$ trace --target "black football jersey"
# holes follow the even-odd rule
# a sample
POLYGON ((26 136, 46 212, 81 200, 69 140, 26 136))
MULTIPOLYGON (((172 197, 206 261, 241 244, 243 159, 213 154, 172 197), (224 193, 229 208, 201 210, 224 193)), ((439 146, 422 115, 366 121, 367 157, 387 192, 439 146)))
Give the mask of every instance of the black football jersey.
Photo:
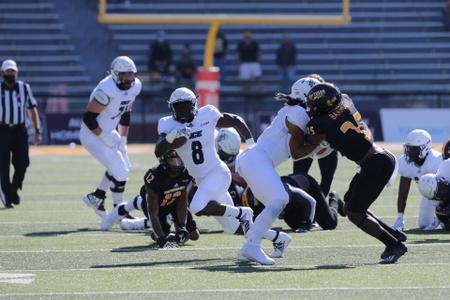
POLYGON ((144 185, 141 189, 141 196, 143 191, 145 196, 145 186, 157 194, 160 204, 160 208, 164 208, 169 206, 174 203, 181 197, 183 191, 186 187, 192 181, 192 177, 188 174, 187 170, 186 170, 178 176, 174 178, 170 176, 162 166, 163 165, 159 165, 148 170, 144 177, 144 185))
POLYGON ((308 134, 311 135, 326 134, 326 140, 330 145, 332 147, 351 160, 357 162, 362 159, 373 145, 373 138, 369 128, 367 126, 363 121, 361 116, 355 107, 352 101, 348 95, 342 93, 342 98, 341 103, 335 110, 328 114, 312 118, 307 126, 308 134))

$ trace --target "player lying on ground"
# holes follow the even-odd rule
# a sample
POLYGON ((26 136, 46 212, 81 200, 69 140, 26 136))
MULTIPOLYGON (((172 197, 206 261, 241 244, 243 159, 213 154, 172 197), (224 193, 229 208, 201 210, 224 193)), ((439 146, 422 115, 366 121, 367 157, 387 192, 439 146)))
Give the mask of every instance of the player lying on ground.
MULTIPOLYGON (((247 125, 242 118, 234 114, 219 112, 214 106, 208 105, 197 109, 197 97, 192 91, 186 88, 178 88, 171 95, 168 101, 168 105, 172 113, 171 115, 160 119, 158 123, 158 130, 159 138, 156 144, 155 154, 158 158, 170 150, 175 150, 182 160, 189 173, 195 180, 197 188, 189 205, 190 213, 197 215, 212 216, 219 222, 226 233, 234 234, 240 224, 246 234, 253 224, 253 211, 247 207, 235 207, 227 190, 231 182, 231 175, 226 165, 219 158, 215 149, 215 128, 234 127, 248 144, 254 143, 247 125)), ((290 240, 287 234, 266 229, 262 234, 265 238, 273 241, 274 245, 273 257, 281 257, 290 240)))
POLYGON ((329 83, 319 83, 311 89, 307 97, 307 105, 308 113, 311 119, 308 125, 308 143, 315 144, 326 143, 354 162, 359 166, 358 171, 352 179, 347 192, 344 197, 345 205, 344 209, 347 213, 348 219, 363 231, 382 242, 386 247, 381 256, 381 263, 388 264, 394 263, 408 251, 402 241, 406 240, 406 236, 390 227, 369 211, 369 207, 378 197, 393 175, 396 163, 394 155, 386 149, 379 148, 374 142, 370 131, 348 95, 342 94, 337 87, 329 83))
MULTIPOLYGON (((404 220, 404 216, 408 195, 412 180, 417 182, 422 175, 429 173, 435 173, 443 160, 442 154, 438 151, 432 149, 432 139, 430 135, 427 131, 420 129, 415 129, 407 135, 404 145, 404 154, 400 157, 398 162, 400 178, 397 202, 397 207, 398 216, 393 226, 395 229, 404 230, 406 225, 404 220)), ((421 198, 418 220, 418 225, 419 229, 428 230, 433 230, 439 225, 439 221, 436 216, 435 211, 438 202, 430 200, 425 197, 421 198)))
MULTIPOLYGON (((325 198, 317 181, 311 176, 304 174, 295 174, 287 176, 282 176, 281 179, 285 188, 289 195, 289 202, 281 213, 279 218, 284 220, 291 229, 301 232, 310 230, 313 220, 317 221, 322 228, 328 230, 332 230, 336 228, 337 224, 337 214, 339 203, 342 211, 343 203, 336 193, 332 193, 328 203, 325 198), (315 215, 313 210, 315 205, 315 215)), ((219 156, 227 165, 230 169, 233 179, 229 191, 232 196, 235 205, 249 206, 253 209, 255 218, 263 209, 265 205, 256 199, 243 178, 235 172, 235 161, 240 151, 240 136, 232 129, 225 128, 219 130, 216 140, 216 146, 219 156)))
POLYGON ((101 225, 102 230, 107 230, 115 223, 121 220, 121 227, 126 230, 141 230, 147 228, 152 228, 154 233, 152 236, 161 248, 173 247, 175 242, 182 246, 188 239, 197 240, 199 237, 199 232, 191 214, 187 210, 187 199, 188 191, 192 185, 192 178, 187 172, 181 160, 178 156, 175 151, 169 151, 159 159, 160 163, 147 171, 144 177, 144 185, 141 187, 139 195, 130 200, 126 203, 121 203, 112 211, 103 218, 101 225), (142 219, 131 219, 123 218, 126 214, 134 209, 138 209, 142 211, 146 217, 142 219), (176 231, 174 240, 170 234, 171 226, 168 221, 169 215, 174 223, 176 231))

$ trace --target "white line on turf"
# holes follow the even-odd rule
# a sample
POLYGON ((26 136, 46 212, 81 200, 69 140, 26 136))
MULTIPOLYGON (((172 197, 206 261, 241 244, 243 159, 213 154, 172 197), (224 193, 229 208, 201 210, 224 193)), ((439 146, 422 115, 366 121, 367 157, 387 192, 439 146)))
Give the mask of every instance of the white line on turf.
MULTIPOLYGON (((102 248, 98 249, 74 249, 70 250, 66 249, 55 249, 33 250, 0 250, 0 253, 54 253, 91 252, 109 252, 113 249, 102 248)), ((360 245, 329 245, 307 246, 290 246, 289 249, 292 250, 312 249, 331 248, 331 249, 336 248, 382 248, 382 244, 364 244, 360 245)), ((235 250, 239 247, 180 247, 182 248, 170 249, 170 251, 208 251, 235 250)), ((438 242, 430 244, 408 244, 408 247, 430 247, 443 246, 448 247, 448 243, 444 241, 441 243, 438 242)), ((155 248, 151 248, 155 251, 168 251, 166 250, 160 250, 155 248)), ((126 250, 121 253, 127 252, 126 250)))
POLYGON ((209 289, 187 290, 170 290, 148 291, 104 291, 82 292, 60 292, 38 293, 12 293, 0 295, 0 297, 8 297, 32 295, 33 296, 53 296, 88 295, 126 295, 130 294, 137 295, 179 294, 223 293, 239 293, 243 292, 247 293, 284 292, 298 292, 343 291, 359 291, 357 290, 366 291, 389 290, 409 290, 432 289, 450 289, 450 286, 401 286, 397 287, 328 287, 306 288, 273 288, 251 289, 209 289))

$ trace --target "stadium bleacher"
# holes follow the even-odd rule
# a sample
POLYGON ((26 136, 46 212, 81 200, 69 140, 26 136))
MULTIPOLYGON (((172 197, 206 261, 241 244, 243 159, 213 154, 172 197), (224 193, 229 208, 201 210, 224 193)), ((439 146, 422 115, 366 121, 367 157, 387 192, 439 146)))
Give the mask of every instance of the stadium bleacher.
MULTIPOLYGON (((345 90, 370 92, 383 90, 402 91, 413 93, 426 84, 429 91, 447 91, 450 77, 450 66, 447 62, 450 56, 450 33, 445 31, 442 21, 441 11, 444 4, 441 0, 380 1, 372 0, 351 0, 351 24, 334 26, 324 25, 305 26, 282 25, 225 25, 221 27, 229 41, 229 51, 227 57, 227 78, 222 84, 222 91, 240 91, 241 85, 237 78, 236 47, 246 30, 252 31, 254 38, 260 43, 263 74, 262 86, 257 90, 275 91, 280 85, 275 55, 282 34, 286 33, 298 48, 297 75, 319 73, 329 80, 335 82, 345 90)), ((11 58, 18 60, 22 79, 30 81, 36 93, 87 94, 96 83, 92 70, 87 73, 88 65, 99 58, 94 56, 81 59, 78 40, 66 30, 69 22, 77 22, 87 17, 81 12, 75 21, 61 16, 56 7, 59 0, 19 0, 0 4, 0 59, 11 58)), ((338 0, 312 1, 308 0, 259 1, 183 1, 179 0, 155 1, 132 0, 129 5, 123 5, 122 1, 108 1, 108 12, 147 13, 250 13, 340 14, 342 2, 338 0)), ((117 24, 103 25, 109 32, 111 56, 126 54, 136 60, 140 74, 146 74, 149 45, 161 28, 166 31, 175 54, 175 62, 185 42, 191 43, 194 59, 199 67, 203 61, 204 46, 208 25, 144 24, 117 24)), ((87 9, 97 12, 97 8, 92 1, 82 1, 87 9)), ((87 36, 97 34, 94 30, 83 34, 87 36)), ((151 85, 146 87, 147 91, 159 88, 151 85)), ((103 74, 104 70, 99 69, 95 74, 103 74)))

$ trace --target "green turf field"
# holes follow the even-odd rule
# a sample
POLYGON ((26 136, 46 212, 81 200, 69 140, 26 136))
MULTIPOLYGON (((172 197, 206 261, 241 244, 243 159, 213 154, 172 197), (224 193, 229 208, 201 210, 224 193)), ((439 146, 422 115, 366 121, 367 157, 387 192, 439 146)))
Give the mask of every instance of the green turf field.
MULTIPOLYGON (((23 203, 14 209, 0 209, 0 298, 25 299, 47 298, 96 299, 126 298, 177 299, 299 299, 450 299, 450 236, 440 230, 428 233, 408 231, 408 253, 394 265, 379 265, 379 256, 384 248, 379 242, 364 234, 342 217, 336 231, 315 231, 304 234, 291 233, 293 240, 284 257, 276 260, 276 266, 264 267, 253 264, 238 264, 234 257, 243 241, 243 237, 223 235, 213 218, 196 218, 202 233, 200 240, 174 250, 157 250, 145 232, 125 233, 116 225, 111 232, 99 232, 99 218, 81 201, 81 197, 95 187, 103 171, 99 164, 88 155, 46 154, 33 156, 22 195, 23 203), (4 283, 15 276, 23 283, 4 283)), ((126 191, 127 199, 139 191, 143 174, 156 161, 151 153, 131 154, 134 167, 126 191)), ((373 211, 389 224, 393 223, 396 216, 397 182, 394 187, 385 190, 373 207, 373 211)), ((333 186, 342 196, 354 171, 354 164, 341 158, 333 186)), ((419 198, 417 188, 413 185, 407 208, 407 225, 411 228, 415 227, 419 198)), ((290 171, 290 164, 286 164, 279 170, 283 175, 290 171)), ((317 174, 317 165, 313 163, 313 175, 317 174)), ((275 226, 284 226, 280 221, 275 226)), ((108 208, 112 205, 108 198, 108 208)))

